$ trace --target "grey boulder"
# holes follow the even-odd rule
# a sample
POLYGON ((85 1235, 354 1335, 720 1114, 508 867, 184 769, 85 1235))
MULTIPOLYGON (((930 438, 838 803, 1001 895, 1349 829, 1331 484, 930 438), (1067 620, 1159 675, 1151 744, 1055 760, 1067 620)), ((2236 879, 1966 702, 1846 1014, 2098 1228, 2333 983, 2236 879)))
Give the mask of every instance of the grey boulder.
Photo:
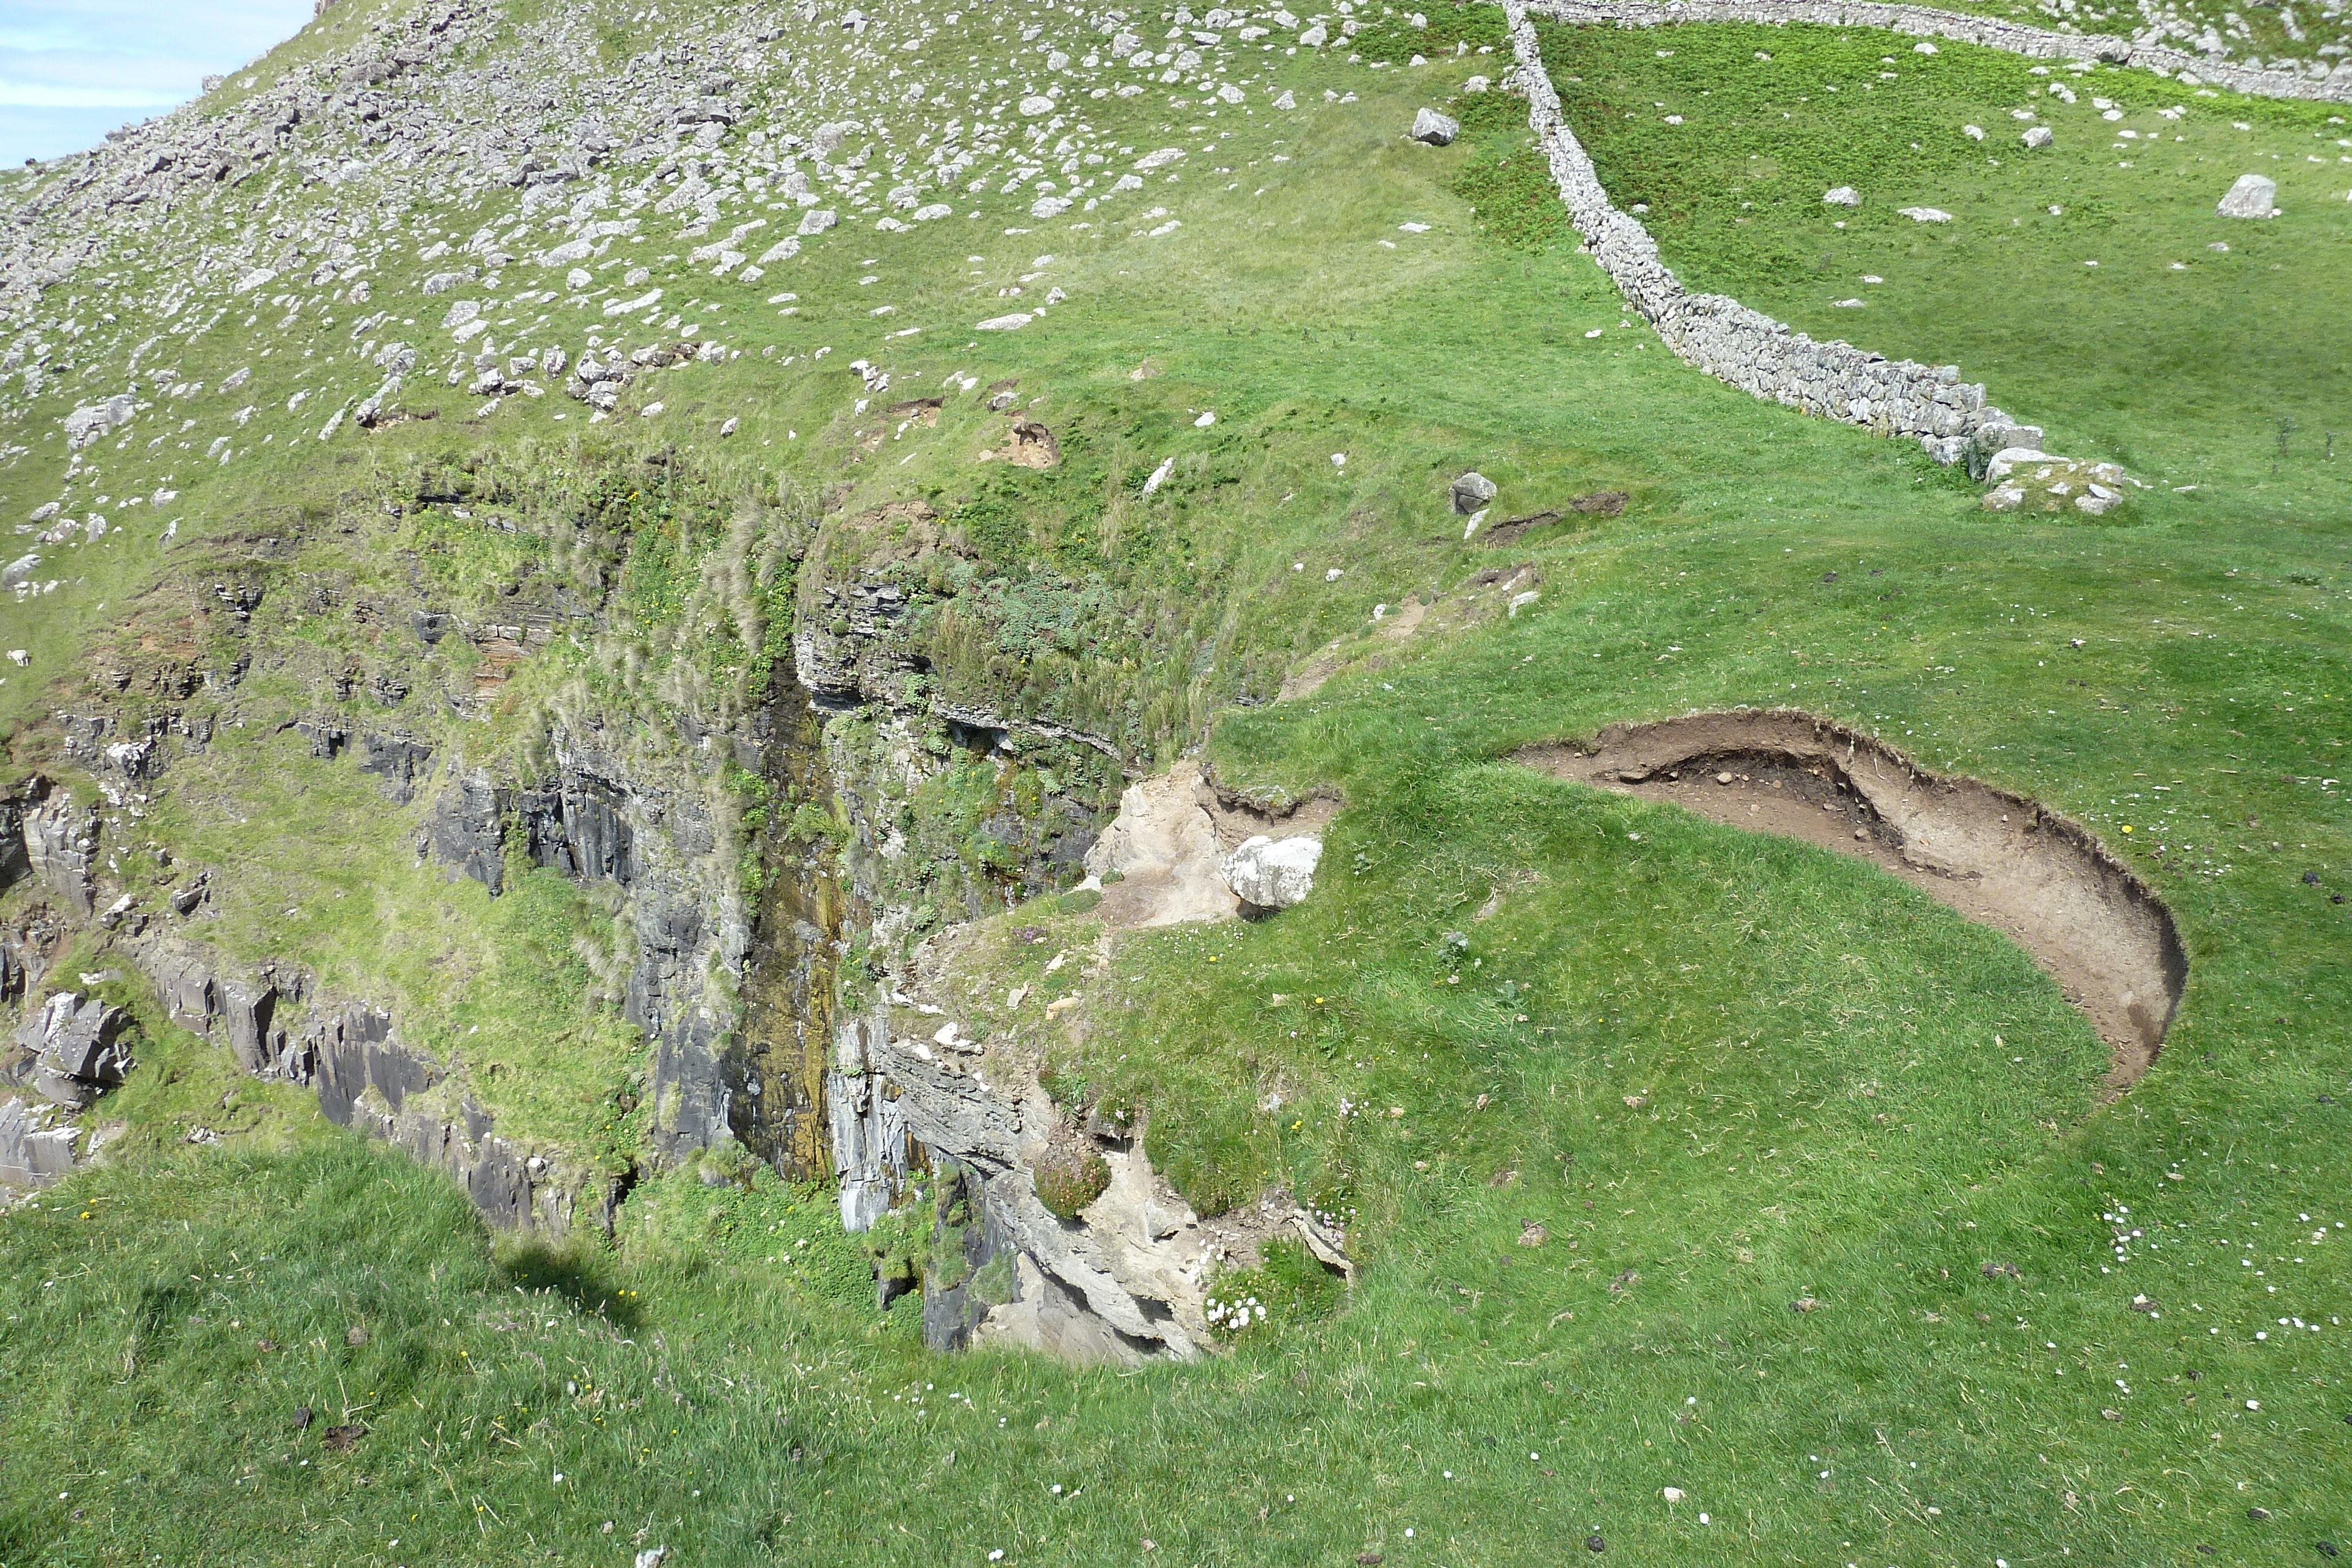
POLYGON ((1410 134, 1412 140, 1433 146, 1445 146, 1454 141, 1459 132, 1459 124, 1455 120, 1427 108, 1423 108, 1416 114, 1410 134))
POLYGON ((16 1099, 0 1104, 0 1186, 26 1188, 49 1186, 71 1170, 73 1145, 80 1130, 70 1125, 52 1127, 46 1121, 50 1113, 16 1099))
POLYGON ((1475 513, 1493 500, 1499 489, 1495 483, 1475 470, 1465 473, 1453 481, 1450 490, 1452 508, 1456 516, 1468 516, 1475 513))
POLYGON ((1302 902, 1310 892, 1323 847, 1319 840, 1307 836, 1276 840, 1260 834, 1244 841, 1224 860, 1223 872, 1227 885, 1244 905, 1262 910, 1283 909, 1302 902))
POLYGON ((71 992, 56 995, 27 1018, 16 1037, 18 1046, 32 1055, 34 1088, 56 1104, 77 1109, 87 1104, 98 1092, 121 1083, 131 1065, 127 1049, 118 1040, 129 1015, 96 998, 84 999, 71 992))

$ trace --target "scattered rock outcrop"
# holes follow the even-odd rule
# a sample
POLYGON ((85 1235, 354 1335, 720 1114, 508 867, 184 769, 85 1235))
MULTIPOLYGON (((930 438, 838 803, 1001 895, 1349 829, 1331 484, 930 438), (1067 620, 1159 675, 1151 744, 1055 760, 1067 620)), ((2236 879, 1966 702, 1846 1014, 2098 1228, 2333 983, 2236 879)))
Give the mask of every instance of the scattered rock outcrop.
MULTIPOLYGON (((918 1164, 929 1165, 938 1223, 923 1302, 927 1337, 936 1349, 987 1343, 1025 1346, 1078 1361, 1125 1364, 1156 1356, 1194 1357, 1213 1343, 1205 1286, 1219 1266, 1255 1263, 1260 1244, 1276 1236, 1298 1239, 1336 1271, 1351 1270, 1339 1239, 1282 1194, 1218 1218, 1198 1216, 1150 1166, 1141 1119, 1056 1103, 1038 1081, 1039 1040, 1033 1030, 968 1030, 950 1009, 924 999, 953 969, 963 936, 952 930, 921 946, 896 984, 836 1026, 827 1091, 843 1222, 862 1231, 904 1192, 918 1164)), ((1121 930, 1273 911, 1306 897, 1322 845, 1315 835, 1339 807, 1334 798, 1265 803, 1218 788, 1193 760, 1128 788, 1119 811, 1087 859, 1109 941, 1121 930)))
POLYGON ((2071 510, 2095 517, 2103 516, 2126 504, 2130 488, 2143 487, 2118 465, 2106 463, 2086 463, 2022 447, 2008 447, 1996 454, 1987 465, 1984 476, 1991 486, 1980 501, 1984 510, 2000 512, 2063 513, 2071 510))
POLYGON ((310 1086, 327 1119, 394 1144, 421 1160, 453 1176, 488 1220, 507 1229, 530 1228, 559 1237, 581 1220, 608 1226, 614 1197, 612 1179, 558 1151, 534 1151, 496 1134, 494 1117, 452 1085, 449 1068, 401 1041, 392 1014, 362 1000, 339 1001, 317 996, 312 977, 297 967, 273 964, 245 972, 184 937, 163 937, 131 945, 133 959, 156 987, 173 1024, 226 1046, 245 1071, 310 1086))
POLYGON ((30 1011, 16 1035, 25 1081, 47 1100, 68 1110, 81 1110, 107 1090, 120 1086, 133 1064, 122 1035, 129 1019, 124 1010, 96 998, 62 991, 30 1011))
POLYGON ((70 1173, 74 1160, 74 1148, 82 1130, 70 1124, 56 1124, 53 1108, 14 1098, 0 1102, 0 1187, 36 1188, 49 1186, 70 1173))

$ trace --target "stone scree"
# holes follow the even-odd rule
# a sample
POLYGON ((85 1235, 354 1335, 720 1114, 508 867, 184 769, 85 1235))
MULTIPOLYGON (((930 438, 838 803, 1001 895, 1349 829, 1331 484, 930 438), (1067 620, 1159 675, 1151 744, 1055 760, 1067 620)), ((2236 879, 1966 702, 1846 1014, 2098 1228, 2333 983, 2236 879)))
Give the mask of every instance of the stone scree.
POLYGON ((2126 63, 2259 96, 2352 102, 2352 61, 2315 78, 2230 66, 2118 37, 2063 35, 2006 21, 1902 5, 1852 0, 1506 0, 1505 11, 1517 60, 1514 80, 1530 101, 1530 126, 1547 153, 1557 184, 1589 249, 1631 304, 1684 361, 1751 394, 1889 435, 1914 436, 1940 464, 1969 459, 1974 473, 1990 452, 2011 444, 2042 445, 2041 434, 1986 402, 1982 385, 1960 382, 1958 368, 1885 359, 1841 341, 1820 342, 1724 295, 1691 295, 1664 264, 1644 226, 1612 204, 1583 149, 1565 124, 1558 96, 1543 66, 1530 13, 1566 24, 1640 26, 1705 21, 1872 26, 1994 47, 2031 57, 2126 63))
POLYGON ((2095 61, 2146 68, 2192 87, 2208 84, 2252 96, 2352 103, 2352 58, 2327 68, 2314 66, 2308 75, 2285 69, 2248 68, 2121 37, 2059 33, 2012 21, 1876 0, 1533 0, 1528 8, 1540 16, 1572 25, 1656 26, 1689 22, 1724 22, 1769 25, 1810 24, 1836 26, 1866 26, 1990 47, 2034 58, 2095 61))

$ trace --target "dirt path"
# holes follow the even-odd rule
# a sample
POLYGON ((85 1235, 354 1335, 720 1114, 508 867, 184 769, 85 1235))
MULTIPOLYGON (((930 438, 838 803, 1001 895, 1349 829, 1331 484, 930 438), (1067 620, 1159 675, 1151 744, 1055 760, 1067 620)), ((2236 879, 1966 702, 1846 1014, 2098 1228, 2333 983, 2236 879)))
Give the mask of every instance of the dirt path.
POLYGON ((1800 840, 1875 863, 1964 915, 2011 936, 2052 976, 2114 1050, 2110 1090, 2119 1094, 2144 1073, 2160 1049, 2187 977, 2187 960, 2169 913, 2151 891, 2087 831, 2023 798, 1967 778, 1937 776, 1879 743, 1826 719, 1793 710, 1704 714, 1652 724, 1609 726, 1590 745, 1558 744, 1524 749, 1516 759, 1559 778, 1675 803, 1721 823, 1800 840))

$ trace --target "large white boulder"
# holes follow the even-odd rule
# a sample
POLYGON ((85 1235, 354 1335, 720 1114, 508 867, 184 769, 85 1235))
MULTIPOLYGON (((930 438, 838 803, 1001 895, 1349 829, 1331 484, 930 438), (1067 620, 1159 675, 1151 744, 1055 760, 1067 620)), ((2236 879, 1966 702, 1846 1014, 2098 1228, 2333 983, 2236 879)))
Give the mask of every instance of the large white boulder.
POLYGON ((1302 902, 1309 893, 1323 848, 1320 840, 1303 836, 1276 840, 1260 834, 1245 841, 1226 858, 1223 868, 1226 883, 1244 904, 1264 909, 1286 908, 1302 902))
POLYGON ((2249 173, 2239 177, 2217 205, 2220 215, 2236 218, 2266 219, 2273 214, 2277 186, 2274 181, 2263 175, 2249 173))

